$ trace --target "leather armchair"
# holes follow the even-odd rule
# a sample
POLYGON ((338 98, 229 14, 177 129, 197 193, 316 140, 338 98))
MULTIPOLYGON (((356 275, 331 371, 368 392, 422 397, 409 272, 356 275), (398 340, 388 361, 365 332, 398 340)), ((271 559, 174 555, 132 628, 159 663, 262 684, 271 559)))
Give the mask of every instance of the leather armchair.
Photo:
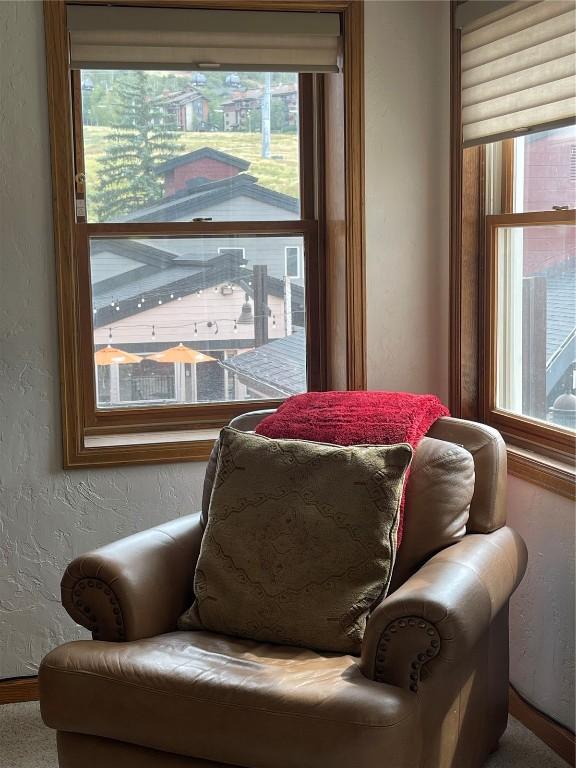
MULTIPOLYGON (((405 537, 395 569, 393 591, 374 609, 369 619, 360 658, 260 643, 203 632, 176 632, 176 619, 192 602, 192 585, 213 474, 214 458, 208 467, 204 511, 185 517, 113 543, 72 562, 62 580, 62 602, 74 620, 91 630, 93 639, 64 644, 46 656, 40 670, 41 711, 47 725, 57 730, 60 768, 120 767, 165 768, 382 768, 479 768, 506 728, 508 679, 508 601, 526 570, 526 548, 518 535, 505 525, 506 450, 498 433, 488 427, 452 419, 440 419, 416 451, 407 497, 405 537)), ((261 413, 233 421, 238 428, 252 428, 261 413)))

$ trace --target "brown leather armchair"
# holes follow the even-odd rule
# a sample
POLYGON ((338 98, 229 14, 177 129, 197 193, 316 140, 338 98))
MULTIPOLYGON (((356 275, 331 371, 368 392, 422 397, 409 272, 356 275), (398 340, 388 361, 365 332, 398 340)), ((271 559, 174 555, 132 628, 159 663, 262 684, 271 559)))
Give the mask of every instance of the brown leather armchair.
MULTIPOLYGON (((395 566, 392 590, 369 617, 361 658, 267 644, 209 633, 176 631, 176 619, 193 600, 192 583, 213 475, 214 459, 208 466, 203 512, 184 517, 101 548, 72 562, 62 581, 62 602, 72 617, 92 632, 93 640, 71 642, 57 648, 44 659, 40 671, 41 710, 45 723, 57 731, 60 768, 160 768, 384 768, 478 768, 497 744, 507 722, 508 668, 508 601, 526 570, 526 549, 520 537, 505 525, 506 451, 500 435, 488 427, 447 417, 438 421, 416 450, 407 491, 405 537, 395 566)), ((234 426, 251 429, 263 412, 234 419, 234 426)))

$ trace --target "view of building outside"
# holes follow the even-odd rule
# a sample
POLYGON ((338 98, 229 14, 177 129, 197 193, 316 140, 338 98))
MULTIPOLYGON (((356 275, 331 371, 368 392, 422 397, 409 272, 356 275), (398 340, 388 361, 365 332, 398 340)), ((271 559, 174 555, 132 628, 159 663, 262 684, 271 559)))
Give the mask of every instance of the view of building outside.
MULTIPOLYGON (((500 322, 498 407, 576 430, 576 227, 566 225, 550 226, 504 227, 499 230, 499 281, 500 322)), ((515 139, 514 210, 519 213, 576 207, 576 127, 572 126, 515 139)))
MULTIPOLYGON (((106 408, 283 397, 306 390, 306 352, 304 274, 305 246, 301 235, 130 238, 90 237, 90 256, 97 406, 106 408)), ((205 219, 213 221, 278 221, 299 219, 298 78, 293 73, 205 73, 112 71, 83 71, 81 77, 88 222, 170 223, 205 219)))

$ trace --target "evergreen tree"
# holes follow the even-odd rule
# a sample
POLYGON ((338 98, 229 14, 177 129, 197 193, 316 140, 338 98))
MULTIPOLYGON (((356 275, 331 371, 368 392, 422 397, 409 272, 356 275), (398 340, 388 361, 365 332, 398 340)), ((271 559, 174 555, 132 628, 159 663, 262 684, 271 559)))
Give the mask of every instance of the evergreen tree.
POLYGON ((115 98, 114 120, 111 131, 107 136, 104 154, 99 167, 99 187, 94 193, 94 204, 99 221, 113 220, 147 205, 161 198, 163 189, 162 177, 155 172, 159 164, 183 152, 181 141, 174 132, 176 128, 175 121, 169 117, 157 97, 157 86, 145 71, 127 71, 116 77, 114 82, 115 98))

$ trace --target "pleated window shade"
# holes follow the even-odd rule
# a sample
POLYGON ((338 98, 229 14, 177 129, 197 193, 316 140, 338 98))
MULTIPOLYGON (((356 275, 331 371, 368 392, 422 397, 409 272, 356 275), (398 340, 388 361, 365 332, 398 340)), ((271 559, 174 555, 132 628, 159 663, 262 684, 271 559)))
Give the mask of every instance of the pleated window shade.
POLYGON ((462 114, 464 147, 572 123, 576 115, 576 7, 573 0, 538 0, 534 2, 513 2, 465 26, 462 32, 462 114))
POLYGON ((69 5, 67 11, 72 69, 127 69, 252 71, 338 72, 340 55, 340 19, 338 13, 320 13, 257 11, 240 11, 69 5))

